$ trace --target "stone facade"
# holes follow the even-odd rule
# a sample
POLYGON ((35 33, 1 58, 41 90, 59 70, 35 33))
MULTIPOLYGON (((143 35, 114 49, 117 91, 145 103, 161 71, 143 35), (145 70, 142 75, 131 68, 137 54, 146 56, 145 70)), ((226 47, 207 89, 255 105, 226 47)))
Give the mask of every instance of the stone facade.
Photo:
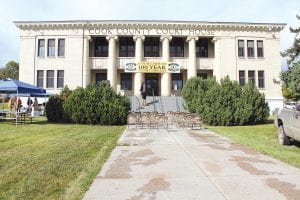
MULTIPOLYGON (((183 83, 190 78, 202 74, 206 76, 215 76, 218 80, 227 75, 233 80, 239 81, 241 77, 240 71, 244 71, 245 83, 248 80, 250 73, 254 73, 254 79, 257 86, 259 82, 264 85, 258 89, 264 93, 271 109, 282 106, 281 86, 274 83, 272 79, 278 79, 281 70, 280 55, 280 32, 286 24, 281 24, 218 22, 192 22, 170 21, 50 21, 43 22, 35 21, 17 21, 16 25, 20 30, 20 80, 36 85, 38 81, 43 82, 42 86, 50 93, 59 93, 62 88, 58 88, 58 70, 63 71, 63 85, 67 85, 72 89, 81 86, 85 87, 88 83, 97 79, 97 73, 104 73, 114 89, 119 92, 124 92, 121 86, 121 75, 124 71, 125 64, 129 62, 173 62, 179 64, 183 83), (135 48, 133 57, 119 57, 119 39, 124 36, 133 38, 135 48), (147 37, 159 37, 159 57, 144 57, 144 42, 147 37), (97 57, 93 55, 96 37, 105 37, 108 43, 108 57, 97 57), (170 43, 173 38, 184 38, 184 57, 170 57, 170 43), (208 41, 205 57, 196 57, 197 43, 202 37, 208 41), (64 56, 58 56, 59 39, 64 39, 64 56), (49 40, 54 39, 54 55, 49 56, 49 40), (244 56, 239 56, 239 40, 244 42, 244 56), (44 55, 39 57, 40 40, 44 40, 44 55), (254 54, 250 58, 247 54, 249 45, 253 45, 254 54), (258 47, 263 43, 263 56, 258 56, 258 47), (259 80, 258 71, 263 71, 263 79, 259 80), (48 88, 48 79, 53 81, 53 85, 48 88), (47 74, 50 69, 55 74, 47 74)), ((172 73, 157 73, 158 95, 166 96, 172 95, 175 88, 172 84, 172 73)), ((145 73, 132 73, 132 87, 127 93, 134 95, 139 95, 140 84, 148 78, 145 73)))

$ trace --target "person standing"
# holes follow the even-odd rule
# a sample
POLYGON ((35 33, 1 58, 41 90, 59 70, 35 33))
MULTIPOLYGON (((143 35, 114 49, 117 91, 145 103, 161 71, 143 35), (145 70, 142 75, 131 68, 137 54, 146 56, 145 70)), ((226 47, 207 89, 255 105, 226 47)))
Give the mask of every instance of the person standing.
POLYGON ((28 97, 27 102, 27 111, 29 114, 32 110, 32 103, 33 103, 30 97, 28 97))
POLYGON ((17 112, 20 112, 21 111, 22 103, 21 99, 19 97, 17 100, 17 112))
POLYGON ((145 82, 142 82, 140 90, 142 98, 142 105, 145 106, 146 106, 146 96, 147 98, 146 87, 145 82))

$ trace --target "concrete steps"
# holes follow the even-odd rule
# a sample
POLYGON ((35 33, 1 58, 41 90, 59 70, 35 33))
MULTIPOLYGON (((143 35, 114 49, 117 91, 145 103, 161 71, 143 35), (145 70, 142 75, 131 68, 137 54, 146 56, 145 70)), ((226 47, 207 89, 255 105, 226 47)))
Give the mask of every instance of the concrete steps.
POLYGON ((129 96, 129 98, 131 102, 131 111, 134 112, 152 112, 156 111, 160 113, 165 113, 169 111, 178 112, 184 112, 185 110, 183 104, 184 106, 184 101, 182 97, 180 96, 148 96, 146 101, 148 105, 144 106, 141 105, 142 101, 141 97, 133 96, 129 96))

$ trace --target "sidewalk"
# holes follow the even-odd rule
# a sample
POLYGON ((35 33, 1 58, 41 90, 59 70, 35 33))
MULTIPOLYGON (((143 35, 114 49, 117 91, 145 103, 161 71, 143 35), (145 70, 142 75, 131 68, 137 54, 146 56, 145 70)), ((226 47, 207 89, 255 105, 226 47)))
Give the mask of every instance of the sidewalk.
POLYGON ((88 200, 96 199, 103 200, 166 200, 229 199, 300 199, 300 170, 294 167, 290 166, 270 157, 266 156, 243 146, 231 143, 230 141, 207 130, 185 130, 172 127, 168 130, 164 129, 135 129, 135 126, 131 126, 124 133, 119 141, 119 145, 115 148, 110 157, 106 162, 83 199, 88 200))

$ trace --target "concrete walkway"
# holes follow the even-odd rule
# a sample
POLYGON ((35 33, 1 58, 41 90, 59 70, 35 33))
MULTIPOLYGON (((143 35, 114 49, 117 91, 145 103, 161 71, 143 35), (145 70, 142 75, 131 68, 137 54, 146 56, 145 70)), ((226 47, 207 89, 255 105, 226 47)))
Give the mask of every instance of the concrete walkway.
POLYGON ((254 199, 300 199, 300 170, 240 145, 234 144, 228 140, 213 133, 207 130, 185 130, 172 127, 167 131, 166 129, 137 129, 133 126, 127 129, 119 140, 119 144, 114 150, 89 189, 83 199, 90 200, 94 199, 105 200, 184 200, 235 199, 239 200, 254 199))

